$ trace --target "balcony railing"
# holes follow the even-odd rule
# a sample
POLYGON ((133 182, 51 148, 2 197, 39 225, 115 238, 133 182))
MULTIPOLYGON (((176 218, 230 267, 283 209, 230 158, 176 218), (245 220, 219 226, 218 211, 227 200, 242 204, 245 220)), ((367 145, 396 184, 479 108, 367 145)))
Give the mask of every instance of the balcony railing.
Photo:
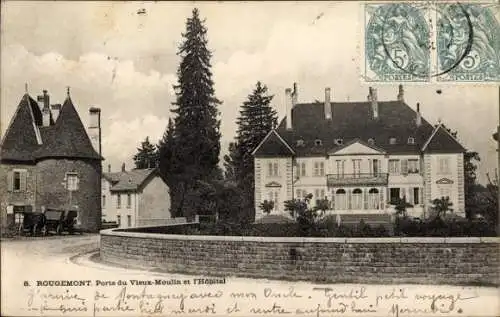
POLYGON ((331 187, 334 186, 359 185, 388 185, 388 173, 355 173, 353 174, 327 174, 327 185, 331 187))

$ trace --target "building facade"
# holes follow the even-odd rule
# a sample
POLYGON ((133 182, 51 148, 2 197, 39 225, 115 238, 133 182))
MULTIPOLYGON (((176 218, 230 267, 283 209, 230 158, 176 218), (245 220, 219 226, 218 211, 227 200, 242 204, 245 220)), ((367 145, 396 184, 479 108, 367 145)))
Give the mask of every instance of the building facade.
POLYGON ((21 221, 22 212, 40 212, 48 208, 65 209, 75 209, 79 212, 78 220, 84 230, 99 231, 101 218, 101 156, 96 149, 100 149, 100 109, 90 108, 90 122, 97 128, 89 134, 99 133, 94 146, 74 106, 69 94, 63 104, 51 104, 48 92, 44 90, 42 95, 38 96, 36 101, 27 93, 23 96, 7 129, 1 144, 0 153, 0 206, 2 227, 12 226, 21 221))
POLYGON ((325 88, 325 102, 297 103, 298 92, 296 84, 293 89, 286 89, 286 116, 275 130, 270 131, 254 151, 255 173, 255 197, 256 219, 264 217, 259 205, 265 200, 274 201, 275 209, 272 213, 287 215, 283 202, 292 199, 301 199, 308 194, 313 194, 313 205, 320 199, 328 199, 329 213, 340 214, 393 214, 395 204, 403 198, 412 206, 407 208, 408 215, 423 217, 428 213, 434 198, 450 197, 454 213, 464 216, 464 148, 441 123, 434 126, 422 118, 418 102, 415 111, 405 103, 403 86, 399 86, 397 97, 392 101, 378 101, 376 88, 370 88, 367 101, 353 102, 332 102, 330 88, 325 88))
POLYGON ((121 172, 111 172, 108 166, 108 173, 104 173, 101 184, 102 188, 102 213, 103 221, 112 222, 116 222, 120 228, 124 228, 167 224, 171 218, 170 211, 170 195, 168 187, 159 174, 158 169, 154 168, 150 169, 137 169, 126 171, 123 164, 121 172))

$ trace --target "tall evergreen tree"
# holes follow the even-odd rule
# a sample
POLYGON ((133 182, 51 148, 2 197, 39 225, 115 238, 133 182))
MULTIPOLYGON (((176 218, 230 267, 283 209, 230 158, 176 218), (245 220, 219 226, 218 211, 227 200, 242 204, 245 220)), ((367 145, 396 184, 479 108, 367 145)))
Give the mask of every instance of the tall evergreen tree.
POLYGON ((210 58, 211 54, 207 47, 207 29, 200 18, 198 9, 193 9, 191 17, 186 20, 186 32, 182 34, 183 40, 179 48, 178 55, 182 58, 177 72, 178 78, 178 84, 174 86, 176 94, 175 108, 172 110, 176 116, 171 127, 171 145, 162 150, 162 167, 164 171, 169 170, 169 183, 175 184, 169 188, 176 192, 172 194, 172 213, 177 216, 185 215, 184 203, 191 192, 196 191, 200 181, 207 182, 221 173, 218 166, 220 150, 220 126, 219 113, 217 107, 221 103, 215 96, 214 84, 212 77, 210 58), (167 167, 167 161, 171 165, 167 167))
POLYGON ((226 177, 237 183, 239 187, 245 195, 246 207, 252 206, 254 201, 254 160, 251 153, 265 137, 270 130, 276 127, 277 123, 277 114, 271 104, 273 96, 268 93, 268 88, 259 81, 256 85, 252 93, 248 96, 246 101, 242 104, 239 116, 237 120, 238 127, 237 131, 236 142, 230 144, 229 150, 229 154, 224 157, 225 161, 226 177))
POLYGON ((150 143, 149 138, 150 137, 146 137, 144 141, 141 143, 141 147, 137 149, 137 154, 133 157, 136 169, 156 168, 158 161, 158 156, 157 149, 155 145, 150 143))

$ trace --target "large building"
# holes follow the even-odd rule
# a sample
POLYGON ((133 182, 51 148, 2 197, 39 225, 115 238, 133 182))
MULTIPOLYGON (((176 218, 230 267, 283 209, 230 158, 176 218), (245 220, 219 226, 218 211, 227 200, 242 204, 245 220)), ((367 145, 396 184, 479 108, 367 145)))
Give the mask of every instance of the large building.
POLYGON ((87 132, 71 100, 68 87, 67 97, 63 104, 51 104, 49 95, 46 90, 34 100, 27 92, 21 99, 2 141, 0 149, 0 207, 2 227, 10 226, 21 219, 23 212, 43 211, 47 208, 78 210, 79 215, 78 220, 84 230, 95 231, 99 230, 101 221, 101 188, 100 121, 100 109, 89 108, 90 122, 87 132))
POLYGON ((166 224, 171 220, 170 209, 170 197, 169 188, 160 176, 157 168, 126 170, 123 163, 121 172, 111 172, 111 167, 108 165, 108 173, 103 173, 102 184, 102 213, 103 221, 111 222, 115 222, 122 228, 166 224))
POLYGON ((331 89, 325 88, 325 102, 297 103, 298 92, 296 84, 293 89, 286 89, 286 116, 275 130, 270 131, 254 151, 255 169, 255 197, 256 219, 264 217, 259 205, 266 200, 275 202, 275 209, 272 214, 288 214, 284 209, 284 201, 303 197, 309 193, 313 194, 313 201, 328 198, 331 214, 391 214, 394 210, 394 204, 403 198, 413 206, 407 209, 409 215, 421 217, 428 213, 434 198, 450 197, 455 214, 464 216, 464 147, 447 130, 441 122, 433 126, 421 116, 419 103, 416 104, 416 111, 405 103, 403 88, 400 84, 396 98, 391 101, 378 101, 376 88, 370 88, 367 101, 351 102, 334 102, 331 98, 331 89))

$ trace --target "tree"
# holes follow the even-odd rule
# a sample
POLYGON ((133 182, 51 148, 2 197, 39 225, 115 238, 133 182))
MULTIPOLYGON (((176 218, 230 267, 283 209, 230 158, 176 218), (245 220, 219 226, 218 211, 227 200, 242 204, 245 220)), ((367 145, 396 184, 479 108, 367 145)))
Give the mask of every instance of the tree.
POLYGON ((259 206, 264 213, 268 215, 270 214, 270 213, 274 208, 274 201, 272 201, 264 200, 259 206))
POLYGON ((466 216, 469 220, 474 217, 474 215, 478 213, 478 198, 476 189, 477 187, 476 174, 477 166, 476 162, 480 162, 480 158, 478 153, 473 151, 468 151, 464 153, 464 184, 465 206, 466 216))
POLYGON ((395 205, 396 215, 400 215, 404 217, 407 217, 407 208, 410 208, 414 206, 406 201, 406 196, 402 197, 404 198, 398 200, 397 204, 395 205))
POLYGON ((253 151, 270 131, 277 126, 277 114, 271 104, 274 95, 269 95, 267 86, 258 81, 252 93, 248 95, 247 100, 243 102, 237 122, 238 127, 237 130, 236 140, 229 145, 229 154, 224 156, 225 177, 235 182, 245 195, 245 201, 247 205, 242 208, 248 207, 254 203, 254 159, 252 155, 253 151))
MULTIPOLYGON (((191 17, 186 20, 186 31, 182 34, 183 40, 178 51, 181 61, 177 73, 179 82, 174 86, 176 97, 172 111, 175 115, 174 122, 170 122, 161 144, 161 167, 162 173, 170 185, 172 202, 172 214, 181 217, 184 213, 184 204, 200 190, 204 191, 202 183, 221 178, 221 171, 218 166, 220 150, 220 126, 219 113, 217 107, 221 103, 215 96, 214 84, 211 71, 211 53, 207 47, 207 29, 200 18, 198 9, 193 9, 191 17)), ((196 210, 200 206, 190 206, 196 210)))
POLYGON ((454 210, 450 207, 453 205, 449 197, 440 197, 442 198, 437 198, 432 201, 433 207, 433 209, 436 213, 436 217, 437 219, 441 219, 445 216, 448 211, 452 211, 454 210))
POLYGON ((175 121, 176 137, 182 142, 182 146, 177 147, 178 155, 185 167, 182 173, 190 173, 189 177, 194 180, 206 180, 217 167, 220 151, 220 121, 218 117, 219 113, 216 107, 221 103, 215 96, 214 84, 210 67, 211 52, 207 49, 207 29, 204 25, 204 21, 200 20, 198 9, 192 10, 192 16, 187 19, 186 32, 182 34, 184 41, 180 46, 178 54, 182 59, 177 73, 178 77, 178 84, 174 87, 176 94, 176 101, 172 104, 176 107, 172 111, 176 114, 175 121))
POLYGON ((137 169, 153 168, 157 167, 158 161, 158 154, 157 149, 155 145, 150 143, 149 138, 150 137, 146 137, 144 141, 141 143, 141 147, 137 149, 138 153, 134 157, 134 162, 137 169))

